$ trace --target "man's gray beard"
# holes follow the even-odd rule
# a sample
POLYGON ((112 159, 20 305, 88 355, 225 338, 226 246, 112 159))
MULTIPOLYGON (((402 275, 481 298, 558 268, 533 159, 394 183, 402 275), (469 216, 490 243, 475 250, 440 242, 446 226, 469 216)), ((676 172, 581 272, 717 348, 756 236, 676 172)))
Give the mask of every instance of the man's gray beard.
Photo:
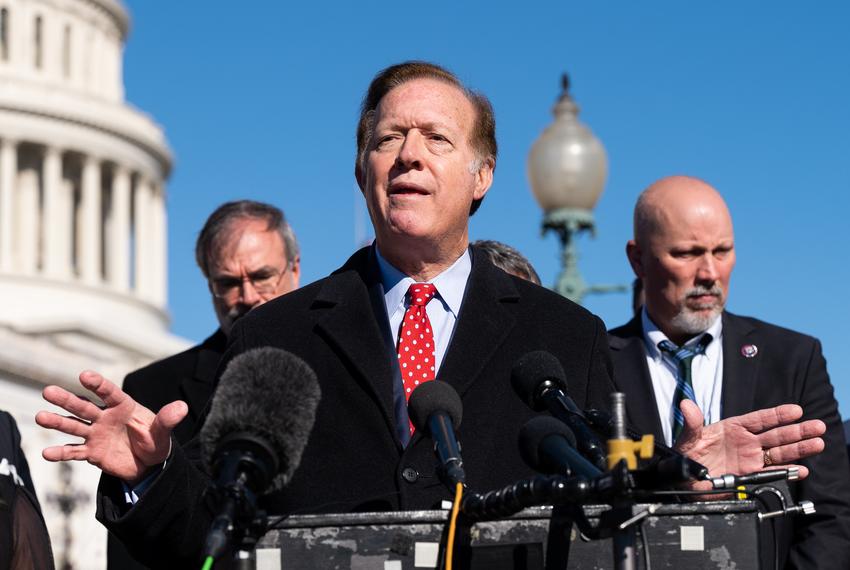
POLYGON ((243 305, 235 305, 226 313, 226 317, 231 328, 235 323, 238 320, 249 312, 251 308, 243 305))
POLYGON ((694 335, 705 332, 715 321, 722 311, 726 300, 722 296, 722 290, 718 287, 714 287, 710 289, 702 287, 696 287, 686 292, 685 299, 691 296, 713 294, 717 296, 717 302, 710 308, 710 312, 706 313, 704 309, 698 312, 686 306, 684 300, 680 310, 671 321, 672 328, 685 334, 694 335))

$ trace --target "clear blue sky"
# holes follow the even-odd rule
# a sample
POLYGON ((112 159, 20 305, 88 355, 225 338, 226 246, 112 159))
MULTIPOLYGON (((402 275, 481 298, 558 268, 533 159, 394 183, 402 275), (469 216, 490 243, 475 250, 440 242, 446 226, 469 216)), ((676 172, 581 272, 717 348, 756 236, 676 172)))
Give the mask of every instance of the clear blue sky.
MULTIPOLYGON (((169 253, 170 299, 174 333, 200 341, 216 327, 205 285, 192 257, 193 242, 206 216, 223 200, 250 198, 273 202, 286 210, 301 241, 304 283, 320 278, 341 264, 355 248, 356 235, 369 229, 353 176, 354 131, 359 101, 372 75, 384 66, 408 59, 428 59, 447 66, 491 98, 496 108, 500 154, 494 185, 471 225, 471 238, 496 238, 522 250, 551 285, 560 267, 556 237, 539 235, 540 212, 530 193, 524 168, 530 145, 550 121, 562 71, 569 70, 582 116, 609 152, 610 178, 597 208, 598 238, 581 240, 581 268, 588 282, 627 283, 632 277, 623 252, 631 231, 631 209, 640 190, 658 177, 676 172, 702 177, 717 187, 728 201, 735 223, 738 264, 733 276, 729 308, 820 337, 844 417, 850 416, 850 352, 847 348, 850 184, 850 4, 843 2, 545 2, 451 2, 407 3, 370 1, 207 3, 128 1, 133 23, 124 61, 127 97, 164 126, 177 162, 169 186, 169 253)), ((627 295, 590 298, 585 304, 613 327, 626 321, 630 311, 627 295)))

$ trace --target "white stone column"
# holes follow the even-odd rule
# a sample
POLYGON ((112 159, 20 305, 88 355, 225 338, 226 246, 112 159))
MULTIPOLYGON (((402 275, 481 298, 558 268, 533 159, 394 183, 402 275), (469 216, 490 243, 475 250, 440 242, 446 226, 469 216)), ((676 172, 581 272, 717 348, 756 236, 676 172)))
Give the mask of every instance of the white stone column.
POLYGON ((114 172, 112 183, 111 204, 106 235, 106 259, 107 279, 111 286, 120 291, 129 291, 130 263, 130 176, 128 170, 121 166, 117 166, 114 172))
POLYGON ((59 18, 53 17, 52 10, 42 13, 42 72, 45 78, 52 81, 55 81, 61 78, 61 59, 60 55, 61 45, 61 34, 59 18))
MULTIPOLYGON (((6 41, 6 60, 2 63, 7 66, 13 66, 15 62, 15 58, 17 57, 17 48, 16 43, 13 38, 9 36, 8 32, 11 28, 14 17, 11 12, 8 5, 3 6, 7 10, 6 14, 7 18, 6 25, 7 34, 6 41)), ((14 24, 17 24, 16 20, 14 24)))
POLYGON ((83 90, 89 93, 93 92, 93 81, 94 39, 94 32, 87 26, 81 29, 82 40, 81 53, 82 57, 81 74, 81 78, 83 90))
POLYGON ((62 238, 62 246, 59 251, 60 255, 59 266, 63 268, 68 267, 67 277, 70 277, 75 272, 79 275, 79 261, 76 257, 78 253, 75 248, 79 242, 79 230, 81 219, 78 202, 79 197, 75 195, 75 182, 63 175, 58 196, 59 200, 57 204, 56 211, 63 213, 56 221, 57 227, 52 229, 62 238))
POLYGON ((39 173, 31 167, 23 170, 18 174, 16 183, 17 195, 15 203, 16 212, 15 221, 15 228, 14 269, 28 275, 36 273, 39 250, 38 246, 41 233, 41 221, 39 202, 39 173))
POLYGON ((102 63, 103 55, 102 48, 101 33, 99 29, 95 28, 92 37, 92 51, 90 55, 92 67, 92 93, 101 97, 103 96, 102 84, 103 78, 103 70, 102 63))
POLYGON ((101 168, 100 161, 94 157, 86 155, 83 162, 81 186, 81 208, 78 258, 80 266, 80 275, 85 283, 94 284, 101 282, 102 221, 101 190, 101 168))
POLYGON ((86 46, 85 31, 79 20, 75 19, 72 22, 72 71, 73 85, 80 90, 84 90, 86 85, 85 81, 87 64, 85 56, 86 54, 86 46))
POLYGON ((137 181, 134 196, 134 243, 135 247, 134 256, 134 288, 137 295, 144 299, 150 299, 150 253, 151 249, 149 220, 150 216, 150 182, 140 175, 137 181))
POLYGON ((123 64, 124 48, 123 43, 120 37, 117 37, 115 41, 115 45, 113 57, 114 79, 116 86, 115 101, 124 101, 125 95, 125 89, 123 77, 123 64))
POLYGON ((52 277, 64 278, 68 276, 70 267, 69 259, 71 235, 65 235, 63 229, 70 227, 68 221, 70 214, 65 207, 70 201, 65 199, 62 193, 62 153, 57 147, 46 147, 43 163, 43 200, 44 208, 42 214, 42 256, 44 273, 52 277))
POLYGON ((164 308, 167 301, 167 219, 165 199, 165 190, 163 184, 159 184, 152 196, 153 243, 154 247, 152 253, 152 299, 156 305, 164 308))
POLYGON ((18 4, 14 12, 8 4, 10 23, 9 31, 13 27, 22 31, 20 33, 9 33, 10 50, 9 55, 9 62, 16 71, 21 72, 24 67, 25 62, 29 64, 29 48, 28 41, 31 37, 29 4, 18 4))
POLYGON ((12 270, 14 209, 14 196, 15 182, 17 178, 17 143, 4 138, 0 140, 0 270, 7 272, 12 270))

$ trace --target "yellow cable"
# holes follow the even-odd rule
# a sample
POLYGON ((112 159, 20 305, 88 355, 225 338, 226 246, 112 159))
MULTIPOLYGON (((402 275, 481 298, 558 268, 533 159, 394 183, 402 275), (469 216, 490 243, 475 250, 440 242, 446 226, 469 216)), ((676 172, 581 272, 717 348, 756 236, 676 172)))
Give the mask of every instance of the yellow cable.
POLYGON ((463 490, 463 486, 459 481, 456 485, 456 491, 451 513, 446 548, 446 557, 445 570, 452 570, 453 554, 456 526, 461 500, 463 490))

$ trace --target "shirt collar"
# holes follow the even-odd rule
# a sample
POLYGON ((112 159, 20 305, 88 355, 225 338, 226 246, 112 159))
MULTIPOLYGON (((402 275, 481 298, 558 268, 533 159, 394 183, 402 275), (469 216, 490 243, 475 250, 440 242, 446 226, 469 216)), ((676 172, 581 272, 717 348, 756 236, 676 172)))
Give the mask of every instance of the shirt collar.
MULTIPOLYGON (((438 296, 457 319, 462 302, 463 296, 471 270, 471 258, 468 248, 453 264, 429 282, 437 288, 438 296)), ((375 249, 381 280, 385 293, 385 300, 390 316, 392 313, 392 309, 403 303, 409 286, 417 282, 389 263, 381 254, 376 244, 375 249)))
MULTIPOLYGON (((661 359, 663 356, 658 347, 659 342, 670 339, 659 329, 649 316, 645 306, 641 310, 641 321, 645 343, 649 356, 654 359, 661 359)), ((720 341, 722 330, 722 319, 719 314, 718 316, 707 330, 691 339, 686 342, 684 346, 692 346, 698 343, 706 333, 711 334, 712 339, 706 348, 706 356, 711 357, 713 351, 709 352, 708 347, 711 347, 720 341)))

